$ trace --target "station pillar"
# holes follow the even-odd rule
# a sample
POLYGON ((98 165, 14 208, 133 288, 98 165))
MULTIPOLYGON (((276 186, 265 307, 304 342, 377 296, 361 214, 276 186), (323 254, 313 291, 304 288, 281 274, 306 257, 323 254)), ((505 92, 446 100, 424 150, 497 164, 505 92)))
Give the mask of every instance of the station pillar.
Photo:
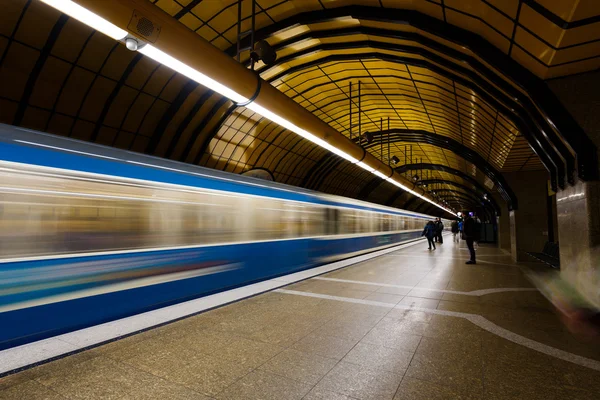
POLYGON ((498 244, 497 242, 499 248, 510 253, 511 251, 511 242, 510 221, 510 217, 508 208, 503 200, 499 196, 495 196, 496 203, 500 206, 500 214, 497 218, 497 232, 498 244))
POLYGON ((546 171, 523 171, 516 173, 507 173, 503 174, 518 199, 518 208, 507 213, 510 233, 510 250, 513 261, 532 261, 526 252, 540 252, 548 239, 549 226, 552 222, 548 219, 548 175, 546 171))
MULTIPOLYGON (((586 182, 578 181, 574 186, 570 186, 557 194, 556 200, 558 219, 558 239, 560 250, 561 274, 569 281, 593 304, 600 308, 600 256, 598 249, 600 238, 600 191, 598 182, 586 182)), ((547 84, 596 146, 600 159, 600 103, 597 98, 600 90, 600 69, 590 72, 549 80, 547 84)))
POLYGON ((557 193, 558 237, 560 256, 560 267, 562 276, 570 283, 593 304, 600 307, 600 182, 584 182, 580 181, 557 193))

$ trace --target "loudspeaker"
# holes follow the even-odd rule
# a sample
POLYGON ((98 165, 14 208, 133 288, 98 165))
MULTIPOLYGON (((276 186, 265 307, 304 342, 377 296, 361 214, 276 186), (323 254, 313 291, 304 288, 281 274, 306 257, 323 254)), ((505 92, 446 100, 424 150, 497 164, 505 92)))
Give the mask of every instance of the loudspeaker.
POLYGON ((255 43, 254 48, 251 54, 252 60, 253 58, 255 62, 261 60, 263 61, 265 65, 270 66, 274 64, 277 58, 277 54, 268 42, 264 40, 262 40, 255 43))
POLYGON ((159 25, 140 13, 138 10, 134 10, 134 12, 127 28, 132 32, 134 32, 146 41, 146 42, 155 43, 159 35, 161 30, 161 26, 159 25))

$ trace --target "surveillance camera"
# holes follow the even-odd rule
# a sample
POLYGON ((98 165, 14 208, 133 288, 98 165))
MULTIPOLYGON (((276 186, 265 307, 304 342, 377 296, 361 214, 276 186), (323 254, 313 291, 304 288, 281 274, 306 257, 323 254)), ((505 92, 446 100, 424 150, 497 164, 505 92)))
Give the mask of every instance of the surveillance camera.
POLYGON ((126 48, 132 51, 137 51, 139 46, 138 42, 136 39, 132 38, 127 38, 125 41, 126 48))

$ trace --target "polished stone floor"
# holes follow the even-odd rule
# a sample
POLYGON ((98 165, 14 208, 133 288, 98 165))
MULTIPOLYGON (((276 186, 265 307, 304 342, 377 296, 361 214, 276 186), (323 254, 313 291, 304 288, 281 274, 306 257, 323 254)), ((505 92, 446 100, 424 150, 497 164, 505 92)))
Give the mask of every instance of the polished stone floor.
POLYGON ((422 243, 392 253, 126 338, 0 379, 0 399, 306 399, 545 399, 600 399, 600 345, 574 336, 567 332, 543 297, 531 285, 507 254, 493 247, 479 246, 477 265, 464 265, 469 252, 447 239, 435 252, 429 252, 422 243))

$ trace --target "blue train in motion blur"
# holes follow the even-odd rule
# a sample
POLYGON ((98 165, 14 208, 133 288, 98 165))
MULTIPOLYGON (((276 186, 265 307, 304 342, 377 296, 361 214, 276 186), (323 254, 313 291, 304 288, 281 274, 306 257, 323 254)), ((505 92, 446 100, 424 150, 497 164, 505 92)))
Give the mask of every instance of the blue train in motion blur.
POLYGON ((0 350, 89 326, 391 246, 418 238, 429 216, 315 192, 53 136, 0 124, 0 350))

